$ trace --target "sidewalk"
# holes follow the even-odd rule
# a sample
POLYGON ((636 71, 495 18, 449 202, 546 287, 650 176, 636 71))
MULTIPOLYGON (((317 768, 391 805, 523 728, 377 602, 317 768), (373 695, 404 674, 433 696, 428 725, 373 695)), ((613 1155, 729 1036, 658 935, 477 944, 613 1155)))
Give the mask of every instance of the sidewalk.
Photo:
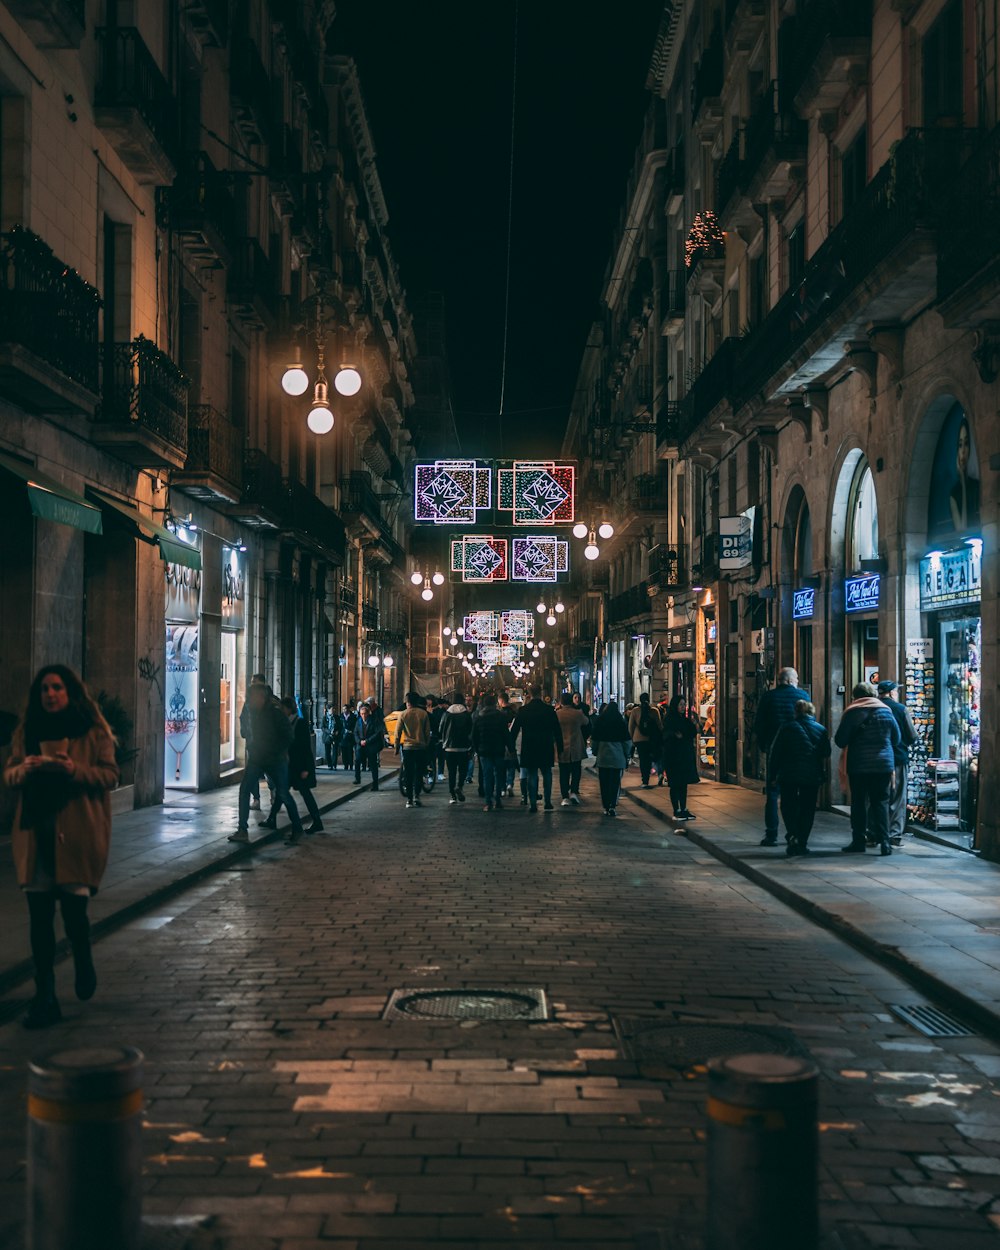
POLYGON ((758 846, 763 834, 763 796, 739 787, 703 782, 689 791, 689 806, 698 819, 674 824, 667 786, 642 790, 637 767, 626 771, 622 794, 662 818, 682 835, 813 921, 832 930, 950 1008, 964 1020, 1000 1037, 1000 865, 908 835, 904 846, 885 859, 874 851, 862 856, 843 856, 839 849, 850 841, 849 823, 841 816, 818 812, 807 857, 786 858, 782 834, 775 850, 758 846))
MULTIPOLYGON (((227 838, 237 827, 238 786, 233 785, 202 793, 168 792, 164 805, 136 810, 114 818, 109 862, 101 889, 91 902, 90 913, 94 933, 100 936, 210 874, 230 867, 260 847, 284 838, 288 820, 282 811, 277 831, 258 829, 258 822, 267 812, 250 812, 250 847, 230 843, 227 838)), ((7 918, 0 934, 0 994, 30 975, 31 967, 26 910, 14 875, 9 836, 0 838, 0 913, 7 918)), ((352 772, 318 767, 315 795, 319 808, 325 814, 371 788, 365 772, 361 786, 355 786, 352 772)), ((395 795, 397 770, 391 752, 384 753, 379 785, 395 795)), ((336 818, 325 821, 327 835, 336 832, 336 818)), ((309 821, 300 798, 296 797, 300 813, 309 821)), ((261 794, 267 808, 267 789, 261 794)))

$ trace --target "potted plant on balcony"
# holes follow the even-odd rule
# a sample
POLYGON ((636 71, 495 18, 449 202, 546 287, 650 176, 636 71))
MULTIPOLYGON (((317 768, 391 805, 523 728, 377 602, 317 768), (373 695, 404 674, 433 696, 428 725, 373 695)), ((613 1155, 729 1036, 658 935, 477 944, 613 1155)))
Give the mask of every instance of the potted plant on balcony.
POLYGON ((685 262, 687 270, 691 273, 702 260, 725 259, 725 235, 718 221, 716 214, 711 210, 704 210, 695 215, 685 243, 685 262))

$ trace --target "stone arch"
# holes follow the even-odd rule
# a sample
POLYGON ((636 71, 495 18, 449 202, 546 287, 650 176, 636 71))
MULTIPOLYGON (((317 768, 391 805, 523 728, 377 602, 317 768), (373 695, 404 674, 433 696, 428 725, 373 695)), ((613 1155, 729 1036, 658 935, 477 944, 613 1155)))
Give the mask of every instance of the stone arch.
POLYGON ((984 445, 980 420, 966 388, 951 378, 941 377, 925 387, 908 443, 913 448, 902 479, 905 486, 900 499, 900 528, 909 547, 926 545, 928 508, 932 466, 939 438, 947 416, 956 403, 961 406, 969 422, 976 448, 980 451, 984 445))
POLYGON ((829 513, 827 529, 827 564, 833 577, 843 574, 846 561, 846 547, 849 518, 849 505, 855 480, 863 463, 867 463, 867 456, 859 446, 843 448, 835 463, 831 479, 835 484, 829 500, 829 513))

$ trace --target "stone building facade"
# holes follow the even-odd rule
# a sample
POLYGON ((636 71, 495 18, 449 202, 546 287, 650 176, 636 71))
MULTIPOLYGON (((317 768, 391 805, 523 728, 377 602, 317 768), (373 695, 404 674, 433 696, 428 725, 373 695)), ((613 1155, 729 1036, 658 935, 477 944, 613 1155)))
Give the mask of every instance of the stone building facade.
POLYGON ((108 697, 128 734, 122 805, 156 803, 167 787, 206 788, 238 775, 244 753, 237 720, 249 675, 259 671, 314 719, 325 703, 376 693, 393 703, 401 676, 368 665, 371 653, 405 655, 409 606, 405 509, 415 336, 388 235, 388 217, 355 66, 339 53, 332 3, 212 0, 170 7, 115 0, 10 0, 0 8, 0 463, 5 540, 0 546, 0 708, 19 712, 33 671, 43 662, 67 661, 108 697), (335 426, 322 436, 307 428, 322 345, 335 426), (353 399, 336 393, 335 376, 347 364, 360 370, 363 386, 353 399), (281 376, 296 361, 304 368, 303 395, 286 395, 281 376))
MULTIPOLYGON (((662 196, 662 252, 654 265, 667 383, 655 400, 657 457, 673 468, 665 522, 686 571, 665 601, 666 634, 651 663, 669 690, 690 697, 703 719, 701 765, 711 777, 757 786, 763 765, 752 728, 758 700, 782 665, 794 665, 832 732, 857 681, 878 676, 897 680, 921 734, 911 770, 911 818, 936 835, 1000 856, 997 795, 998 655, 997 471, 1000 466, 996 271, 1000 230, 997 4, 946 0, 819 0, 815 3, 690 1, 666 4, 647 82, 663 140, 648 146, 678 172, 662 196), (668 274, 682 275, 674 297, 668 274)), ((577 403, 575 439, 582 447, 595 421, 577 403)), ((597 472, 623 473, 606 454, 592 459, 597 472)), ((603 387, 608 385, 614 354, 601 346, 603 387)), ((834 779, 828 798, 842 800, 834 779)))

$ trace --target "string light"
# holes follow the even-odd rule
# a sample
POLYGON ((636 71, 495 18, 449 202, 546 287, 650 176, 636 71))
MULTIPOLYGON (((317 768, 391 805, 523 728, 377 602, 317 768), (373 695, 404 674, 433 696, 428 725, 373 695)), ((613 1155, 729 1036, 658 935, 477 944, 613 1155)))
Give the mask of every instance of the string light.
POLYGON ((711 210, 704 210, 696 214, 685 242, 685 267, 691 269, 701 258, 722 258, 725 254, 725 237, 715 213, 711 210))

